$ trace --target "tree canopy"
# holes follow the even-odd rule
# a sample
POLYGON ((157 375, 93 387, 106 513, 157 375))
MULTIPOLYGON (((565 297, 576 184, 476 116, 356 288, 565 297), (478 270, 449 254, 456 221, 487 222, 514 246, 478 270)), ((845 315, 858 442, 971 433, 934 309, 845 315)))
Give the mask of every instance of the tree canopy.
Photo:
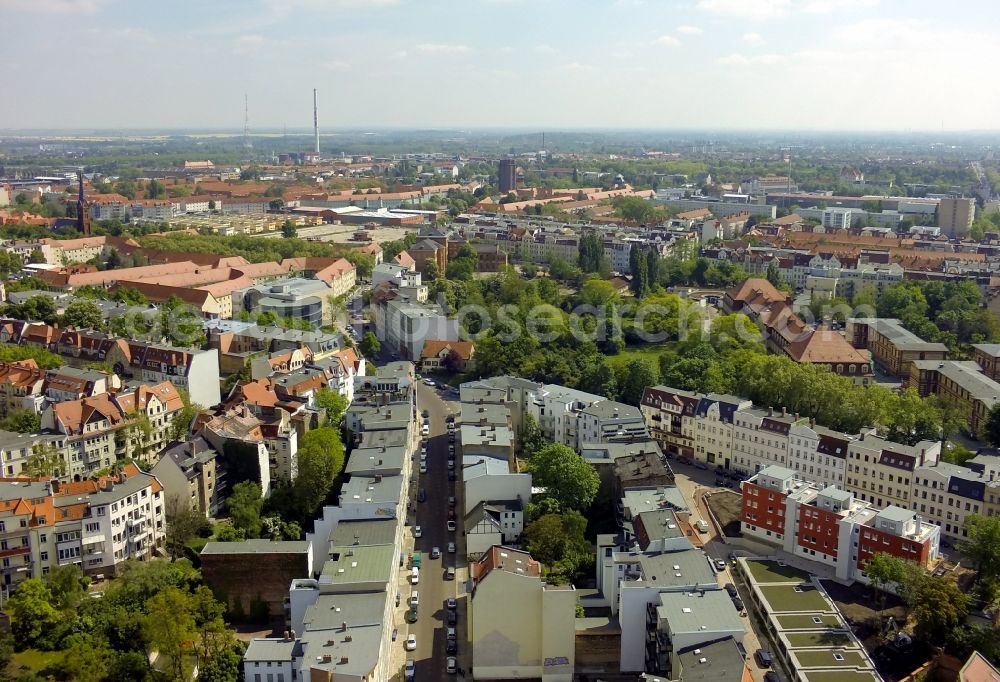
POLYGON ((546 488, 546 495, 556 500, 562 509, 587 511, 594 499, 599 487, 599 477, 594 469, 569 447, 561 444, 551 444, 534 453, 530 461, 530 468, 533 478, 533 485, 546 488))

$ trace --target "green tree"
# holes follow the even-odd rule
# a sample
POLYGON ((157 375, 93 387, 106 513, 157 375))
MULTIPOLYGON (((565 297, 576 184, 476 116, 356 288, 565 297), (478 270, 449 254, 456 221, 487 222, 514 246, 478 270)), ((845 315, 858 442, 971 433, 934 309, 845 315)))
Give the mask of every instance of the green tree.
POLYGON ((103 328, 103 316, 100 309, 94 302, 87 300, 78 300, 72 302, 66 306, 62 319, 63 326, 72 326, 78 329, 88 329, 99 330, 103 328))
POLYGON ((27 458, 23 470, 24 474, 34 477, 62 477, 66 475, 67 465, 62 453, 51 441, 43 441, 32 445, 32 454, 27 458))
POLYGON ((658 379, 657 370, 647 360, 640 358, 633 358, 622 367, 618 380, 620 400, 631 405, 638 405, 646 387, 655 385, 658 379))
POLYGON ((537 421, 532 414, 525 415, 520 434, 520 442, 521 452, 524 457, 529 459, 537 452, 546 446, 547 442, 542 434, 541 430, 537 421))
POLYGON ((143 626, 144 632, 151 646, 160 653, 169 657, 174 678, 178 680, 184 678, 185 660, 191 649, 190 645, 197 637, 195 621, 191 611, 191 600, 188 594, 176 587, 167 586, 146 602, 146 615, 143 626))
POLYGON ((968 611, 969 598, 952 579, 924 574, 917 582, 914 592, 911 614, 915 621, 915 634, 922 640, 930 643, 944 641, 948 634, 965 621, 968 611))
POLYGON ((961 552, 973 561, 978 574, 977 579, 981 581, 1000 581, 1000 517, 988 517, 977 514, 973 514, 965 518, 964 527, 968 537, 959 546, 961 552))
POLYGON ((369 331, 364 334, 359 345, 359 349, 363 356, 367 358, 375 357, 380 351, 381 347, 381 343, 373 332, 369 331))
POLYGON ((338 431, 333 428, 320 428, 307 432, 300 442, 298 454, 298 472, 293 486, 294 494, 304 518, 309 518, 326 499, 336 478, 343 469, 345 459, 343 446, 338 431))
POLYGON ((45 257, 40 249, 34 249, 29 255, 27 261, 28 264, 42 264, 46 262, 45 257))
POLYGON ((55 628, 60 619, 60 614, 53 604, 53 596, 50 590, 40 579, 30 578, 22 582, 7 602, 6 610, 11 622, 11 629, 17 642, 24 647, 34 646, 51 629, 55 628))
POLYGON ((211 525, 205 515, 199 511, 191 509, 181 503, 177 504, 169 503, 167 509, 166 546, 167 552, 173 561, 184 557, 187 544, 197 536, 208 533, 211 529, 211 525))
POLYGON ((233 486, 230 496, 225 500, 231 521, 234 527, 243 531, 250 537, 259 537, 261 526, 261 521, 260 517, 263 506, 263 502, 260 485, 250 481, 243 481, 233 486))
POLYGON ((295 227, 291 221, 286 220, 283 225, 281 230, 283 238, 288 239, 292 239, 297 237, 297 231, 295 227))
POLYGON ((548 579, 553 582, 569 582, 590 560, 591 546, 585 538, 587 520, 576 510, 570 510, 560 514, 551 513, 543 515, 528 525, 525 530, 526 545, 533 558, 541 562, 548 570, 548 579))
POLYGON ((62 644, 63 655, 58 666, 65 677, 78 682, 102 682, 108 679, 108 662, 114 659, 115 655, 102 635, 84 632, 78 632, 70 635, 62 644))
POLYGON ((349 404, 346 398, 336 391, 326 388, 322 388, 316 392, 315 399, 317 406, 326 411, 326 424, 332 427, 339 428, 349 404))
POLYGON ((440 276, 440 272, 437 263, 432 260, 427 260, 422 273, 422 282, 429 283, 436 281, 440 276))
POLYGON ((561 444, 551 444, 538 451, 532 456, 530 464, 534 485, 546 488, 546 494, 558 501, 562 509, 588 510, 596 495, 599 487, 599 478, 594 469, 569 447, 561 444))
POLYGON ((24 409, 14 409, 9 411, 7 416, 0 421, 0 429, 21 433, 36 433, 40 430, 41 424, 41 417, 32 411, 24 409))
POLYGON ((1000 403, 996 403, 991 408, 987 419, 982 429, 982 437, 988 442, 995 447, 1000 447, 1000 403))

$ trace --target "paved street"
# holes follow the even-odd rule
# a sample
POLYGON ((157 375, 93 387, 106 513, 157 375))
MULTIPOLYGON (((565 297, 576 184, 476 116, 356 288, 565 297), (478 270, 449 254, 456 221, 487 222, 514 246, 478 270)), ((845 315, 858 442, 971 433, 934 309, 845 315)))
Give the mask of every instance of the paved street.
MULTIPOLYGON (((401 631, 400 646, 408 633, 416 633, 418 650, 408 655, 416 661, 416 680, 450 678, 445 671, 446 651, 446 598, 455 596, 459 602, 457 631, 459 666, 467 670, 470 666, 467 659, 465 579, 468 575, 464 554, 464 541, 461 530, 461 500, 456 499, 455 513, 459 531, 447 531, 449 496, 458 496, 456 483, 448 481, 448 438, 446 426, 446 415, 458 412, 458 403, 442 401, 436 390, 421 383, 418 389, 418 411, 428 410, 431 431, 427 443, 427 474, 418 474, 419 452, 413 460, 415 491, 424 490, 426 497, 424 502, 414 502, 417 510, 414 524, 422 529, 422 537, 414 540, 415 550, 423 555, 419 584, 411 589, 419 592, 418 620, 401 631), (455 566, 459 569, 455 581, 445 580, 447 566, 455 566), (442 555, 437 559, 430 559, 432 547, 438 547, 442 555), (456 554, 447 553, 448 542, 456 542, 456 554)), ((404 601, 410 593, 403 591, 404 601)), ((416 491, 410 498, 415 500, 416 491)))

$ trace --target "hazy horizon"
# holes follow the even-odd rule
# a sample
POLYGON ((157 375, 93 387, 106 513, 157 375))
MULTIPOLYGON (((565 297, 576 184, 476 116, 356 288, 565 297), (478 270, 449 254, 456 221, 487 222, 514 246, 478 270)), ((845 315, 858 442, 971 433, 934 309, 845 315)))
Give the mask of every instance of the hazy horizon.
POLYGON ((130 3, 119 0, 0 0, 5 27, 0 56, 6 66, 8 105, 0 109, 0 131, 211 131, 242 133, 246 94, 251 134, 312 130, 312 88, 318 88, 320 126, 325 135, 361 130, 636 131, 810 133, 987 133, 996 131, 1000 92, 982 83, 995 59, 991 46, 1000 24, 1000 8, 984 0, 974 0, 945 7, 931 0, 699 0, 469 0, 459 5, 438 0, 220 0, 216 2, 130 3))

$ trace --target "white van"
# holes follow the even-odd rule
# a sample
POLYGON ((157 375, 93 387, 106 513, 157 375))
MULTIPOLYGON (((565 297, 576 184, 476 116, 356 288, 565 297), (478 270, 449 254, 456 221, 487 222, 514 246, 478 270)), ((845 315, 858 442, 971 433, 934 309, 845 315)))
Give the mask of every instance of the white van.
POLYGON ((419 568, 415 566, 411 570, 410 577, 410 581, 413 586, 419 583, 419 568))

